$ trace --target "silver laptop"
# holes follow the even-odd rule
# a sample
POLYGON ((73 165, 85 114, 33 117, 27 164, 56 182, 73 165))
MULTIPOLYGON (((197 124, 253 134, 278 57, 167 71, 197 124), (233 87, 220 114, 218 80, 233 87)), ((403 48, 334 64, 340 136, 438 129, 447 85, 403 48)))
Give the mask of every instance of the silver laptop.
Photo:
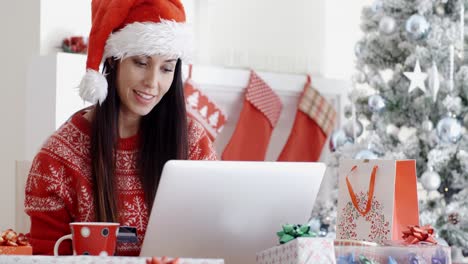
POLYGON ((165 164, 154 203, 141 253, 141 256, 163 256, 193 258, 223 258, 227 264, 255 264, 256 253, 278 244, 276 232, 281 230, 283 224, 305 224, 309 219, 326 167, 323 163, 293 162, 248 162, 226 161, 170 161, 165 164))

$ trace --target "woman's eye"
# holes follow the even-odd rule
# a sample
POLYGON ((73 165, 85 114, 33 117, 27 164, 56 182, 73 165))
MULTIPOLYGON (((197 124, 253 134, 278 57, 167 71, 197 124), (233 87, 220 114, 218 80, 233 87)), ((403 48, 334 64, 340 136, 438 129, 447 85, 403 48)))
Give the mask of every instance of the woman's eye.
POLYGON ((136 59, 135 61, 134 59, 134 63, 139 66, 146 66, 149 64, 145 61, 136 59))
POLYGON ((164 67, 163 70, 165 72, 173 72, 174 71, 173 67, 164 67))

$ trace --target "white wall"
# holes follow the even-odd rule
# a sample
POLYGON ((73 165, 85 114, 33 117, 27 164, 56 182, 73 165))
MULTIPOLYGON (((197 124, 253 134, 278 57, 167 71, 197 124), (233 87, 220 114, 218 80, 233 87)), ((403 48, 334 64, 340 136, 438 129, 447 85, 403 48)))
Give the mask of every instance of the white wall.
POLYGON ((352 75, 355 65, 355 57, 354 48, 355 44, 363 34, 360 28, 360 19, 362 7, 371 4, 372 0, 354 0, 350 1, 336 0, 326 0, 324 14, 325 37, 324 39, 325 43, 323 51, 325 59, 323 66, 323 72, 325 76, 333 78, 344 79, 350 79, 352 75))
POLYGON ((323 49, 324 44, 323 40, 325 30, 323 26, 324 16, 324 1, 290 0, 286 5, 284 1, 258 0, 254 1, 248 0, 225 0, 221 1, 199 1, 200 8, 197 15, 198 21, 197 51, 199 56, 197 62, 204 64, 210 64, 223 65, 231 67, 250 67, 258 70, 303 73, 307 72, 315 74, 321 73, 324 64, 323 49))
POLYGON ((0 44, 0 56, 1 60, 0 67, 1 92, 0 107, 1 120, 0 141, 0 170, 1 174, 0 209, 0 231, 9 228, 14 228, 15 206, 15 194, 14 190, 15 178, 15 160, 19 160, 23 159, 25 146, 24 142, 25 128, 25 93, 27 65, 31 56, 39 51, 39 6, 39 1, 21 0, 13 1, 2 1, 0 12, 0 23, 2 26, 2 36, 0 44))

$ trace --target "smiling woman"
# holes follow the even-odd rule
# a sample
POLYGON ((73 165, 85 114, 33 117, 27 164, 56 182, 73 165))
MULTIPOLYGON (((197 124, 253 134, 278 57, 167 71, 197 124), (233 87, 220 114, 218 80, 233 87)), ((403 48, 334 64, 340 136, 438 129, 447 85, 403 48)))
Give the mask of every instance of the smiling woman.
MULTIPOLYGON (((184 8, 178 0, 136 0, 132 1, 92 0, 93 25, 90 33, 86 73, 80 85, 80 97, 94 105, 76 113, 48 139, 34 159, 27 181, 25 206, 31 220, 30 239, 35 254, 51 254, 56 240, 69 232, 69 222, 117 222, 123 225, 136 227, 139 235, 137 244, 125 243, 117 246, 117 255, 138 255, 146 230, 148 219, 164 163, 172 159, 200 159, 211 160, 216 158, 211 142, 201 125, 186 117, 181 68, 182 61, 188 57, 190 48, 187 39, 184 8), (104 61, 103 74, 98 73, 100 61, 104 61)), ((61 243, 59 254, 72 254, 71 244, 61 243)))

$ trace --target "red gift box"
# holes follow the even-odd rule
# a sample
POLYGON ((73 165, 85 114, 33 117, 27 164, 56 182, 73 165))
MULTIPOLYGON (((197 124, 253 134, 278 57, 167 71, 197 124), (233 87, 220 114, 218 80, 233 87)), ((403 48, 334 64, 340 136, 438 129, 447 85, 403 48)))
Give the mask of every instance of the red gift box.
POLYGON ((32 248, 30 245, 26 236, 20 233, 18 234, 14 231, 11 228, 1 233, 0 240, 0 255, 32 255, 32 248))
POLYGON ((30 246, 0 246, 0 255, 32 255, 32 247, 30 246))

